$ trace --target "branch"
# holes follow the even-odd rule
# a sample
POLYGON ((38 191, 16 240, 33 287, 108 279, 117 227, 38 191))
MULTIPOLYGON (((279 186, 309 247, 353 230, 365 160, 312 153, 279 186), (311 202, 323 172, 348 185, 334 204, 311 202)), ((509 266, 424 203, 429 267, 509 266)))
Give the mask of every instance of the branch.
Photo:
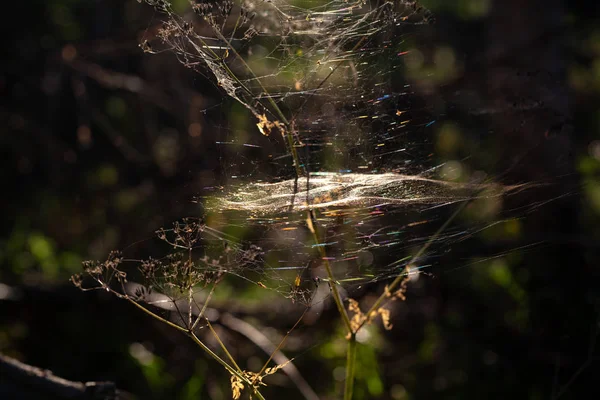
POLYGON ((28 365, 7 356, 0 354, 0 394, 13 398, 28 399, 42 398, 51 399, 58 399, 115 400, 122 397, 113 382, 76 382, 67 380, 54 375, 51 371, 42 369, 28 365))

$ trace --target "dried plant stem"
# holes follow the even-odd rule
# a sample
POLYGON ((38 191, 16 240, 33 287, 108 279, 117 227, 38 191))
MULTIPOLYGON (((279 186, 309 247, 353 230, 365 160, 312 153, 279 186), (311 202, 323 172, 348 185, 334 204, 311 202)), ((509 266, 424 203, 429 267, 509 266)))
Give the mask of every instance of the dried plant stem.
MULTIPOLYGON (((322 246, 317 246, 320 255, 327 273, 335 304, 341 317, 349 336, 347 359, 347 371, 345 385, 344 400, 351 400, 353 391, 356 354, 356 342, 355 333, 352 329, 350 319, 344 306, 342 298, 336 285, 336 280, 329 262, 325 248, 322 246)), ((308 178, 308 174, 303 171, 301 165, 291 129, 292 127, 288 121, 283 115, 282 111, 269 95, 267 96, 271 105, 275 108, 277 114, 281 116, 286 126, 285 135, 292 158, 297 180, 304 172, 308 178)), ((312 233, 316 245, 322 244, 319 236, 317 220, 314 209, 309 209, 308 214, 307 224, 312 233)))
POLYGON ((223 350, 231 362, 239 372, 242 372, 241 368, 238 366, 235 360, 228 350, 214 329, 208 318, 205 318, 207 324, 212 333, 223 350))
MULTIPOLYGON (((291 130, 291 124, 265 87, 245 60, 229 42, 217 29, 213 29, 218 38, 225 42, 228 48, 249 72, 259 85, 267 99, 268 103, 272 107, 273 111, 281 120, 286 127, 285 137, 287 141, 287 145, 292 156, 294 166, 297 178, 302 175, 302 170, 298 155, 291 130)), ((227 64, 223 62, 222 65, 234 80, 249 92, 251 93, 243 84, 235 74, 229 68, 227 64)))
MULTIPOLYGON (((244 59, 230 43, 223 35, 222 33, 213 27, 213 31, 217 37, 221 40, 226 43, 227 47, 236 57, 249 72, 257 82, 263 91, 266 96, 268 102, 273 108, 273 110, 276 114, 282 121, 285 125, 289 125, 289 121, 274 100, 262 83, 262 81, 258 78, 254 72, 244 59)), ((232 71, 228 69, 234 79, 239 80, 232 71)))
POLYGON ((154 313, 141 305, 135 301, 128 297, 122 297, 141 310, 159 321, 169 326, 185 333, 189 332, 188 331, 187 329, 180 326, 154 313))
POLYGON ((188 335, 202 348, 226 368, 231 374, 236 376, 248 385, 248 387, 253 387, 253 393, 261 400, 265 400, 261 393, 259 392, 257 388, 253 386, 253 382, 243 374, 239 372, 232 367, 223 360, 211 350, 192 332, 188 332, 188 335))
POLYGON ((306 308, 304 313, 300 317, 297 322, 286 334, 277 347, 269 339, 260 329, 245 321, 237 318, 227 313, 222 316, 219 320, 222 324, 246 337, 266 353, 269 358, 259 373, 255 375, 254 380, 263 375, 269 363, 273 360, 288 376, 307 400, 319 400, 319 396, 314 391, 293 363, 293 359, 288 358, 281 350, 281 348, 286 339, 304 317, 309 308, 306 308))
POLYGON ((307 307, 302 314, 298 319, 291 329, 288 330, 285 335, 280 342, 276 347, 271 353, 269 357, 259 372, 258 371, 257 377, 261 376, 266 369, 268 365, 276 354, 279 353, 285 342, 291 333, 297 326, 307 313, 308 309, 307 307))
MULTIPOLYGON (((186 334, 189 337, 210 356, 224 367, 228 372, 237 377, 247 384, 249 387, 253 387, 254 394, 261 400, 265 400, 261 393, 253 385, 252 381, 239 371, 239 368, 236 363, 237 370, 230 365, 215 353, 198 338, 193 331, 186 329, 158 315, 144 307, 128 297, 124 297, 125 299, 150 316, 167 325, 186 334)), ((227 355, 231 356, 227 351, 227 355)))
MULTIPOLYGON (((355 333, 352 328, 350 320, 345 308, 339 291, 335 284, 336 280, 334 275, 325 250, 322 246, 318 246, 320 256, 323 261, 330 283, 334 301, 347 331, 349 336, 347 359, 345 388, 344 399, 349 400, 352 398, 356 355, 356 342, 355 333)), ((269 94, 267 90, 244 59, 221 33, 216 29, 214 29, 215 34, 223 41, 227 44, 227 46, 253 76, 259 84, 274 112, 279 117, 286 127, 284 135, 287 141, 287 145, 293 160, 293 164, 297 179, 304 173, 308 176, 305 170, 302 169, 292 132, 292 127, 289 121, 285 116, 281 109, 269 94)), ((308 215, 309 227, 313 235, 314 240, 317 245, 321 243, 319 235, 317 222, 314 210, 310 209, 308 215)), ((241 84, 239 80, 224 63, 223 63, 235 81, 241 84)), ((266 364, 261 371, 265 369, 266 364)))
MULTIPOLYGON (((291 129, 291 124, 285 116, 281 109, 269 94, 267 90, 244 59, 219 31, 214 29, 215 34, 223 41, 227 44, 227 46, 253 76, 259 84, 274 112, 282 121, 286 125, 285 136, 287 140, 287 145, 291 154, 297 179, 303 174, 303 173, 301 165, 291 129)), ((340 294, 335 284, 336 280, 332 270, 325 250, 322 246, 318 246, 319 252, 324 263, 332 291, 334 300, 346 328, 351 339, 350 344, 354 341, 354 345, 349 346, 355 348, 355 341, 349 317, 346 311, 340 294)), ((314 210, 309 210, 310 229, 312 232, 314 240, 317 245, 321 243, 319 236, 317 222, 314 210)), ((352 372, 354 369, 354 363, 355 357, 349 355, 348 360, 352 362, 352 372)), ((234 79, 238 81, 236 76, 228 69, 234 79)), ((352 388, 350 388, 350 396, 352 392, 352 388)))

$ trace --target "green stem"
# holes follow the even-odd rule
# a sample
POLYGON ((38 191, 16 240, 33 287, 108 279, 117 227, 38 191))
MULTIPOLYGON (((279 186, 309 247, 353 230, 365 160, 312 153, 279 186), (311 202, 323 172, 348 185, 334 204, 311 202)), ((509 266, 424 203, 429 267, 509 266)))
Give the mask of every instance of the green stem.
MULTIPOLYGON (((325 250, 323 246, 318 246, 318 250, 322 259, 328 276, 330 288, 331 288, 333 296, 332 296, 349 335, 353 335, 355 333, 352 328, 350 320, 342 301, 341 296, 337 287, 335 278, 325 250)), ((318 227, 316 224, 316 219, 313 210, 309 210, 310 229, 313 234, 314 241, 318 245, 321 243, 318 231, 318 227)))
POLYGON ((209 328, 216 339, 220 346, 237 370, 238 372, 242 372, 241 368, 238 366, 233 357, 229 352, 226 347, 224 343, 221 340, 217 333, 214 329, 212 325, 209 321, 207 317, 205 319, 209 328))
POLYGON ((351 400, 353 395, 354 383, 355 378, 356 358, 357 343, 356 340, 356 334, 352 333, 348 341, 347 354, 346 370, 345 385, 344 396, 344 400, 351 400))
POLYGON ((241 379, 247 381, 237 370, 232 367, 209 348, 192 332, 188 332, 188 334, 192 340, 213 358, 223 366, 227 371, 241 379))
POLYGON ((216 286, 220 281, 220 277, 212 286, 212 287, 205 301, 204 300, 204 304, 190 330, 194 331, 197 325, 200 321, 202 317, 203 317, 209 302, 210 301, 215 290, 216 286))
POLYGON ((161 322, 162 322, 169 326, 185 333, 189 332, 188 331, 187 329, 180 326, 154 313, 136 302, 128 297, 124 297, 125 299, 138 308, 147 314, 161 322))
POLYGON ((128 301, 143 311, 147 314, 161 322, 165 323, 169 326, 187 334, 189 336, 206 352, 213 358, 222 365, 230 372, 245 380, 246 380, 242 375, 237 373, 237 371, 228 364, 209 348, 192 332, 187 329, 175 324, 156 314, 139 304, 131 299, 126 297, 128 301))

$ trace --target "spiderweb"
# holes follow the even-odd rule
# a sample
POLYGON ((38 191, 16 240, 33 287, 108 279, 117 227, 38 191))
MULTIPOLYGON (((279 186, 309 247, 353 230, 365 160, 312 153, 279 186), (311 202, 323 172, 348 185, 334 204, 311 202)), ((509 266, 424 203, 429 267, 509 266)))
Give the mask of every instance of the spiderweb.
POLYGON ((506 186, 480 179, 467 183, 445 178, 449 165, 435 165, 430 130, 435 121, 404 78, 405 58, 410 55, 409 36, 423 24, 431 22, 431 16, 414 1, 281 1, 191 1, 187 11, 176 12, 172 4, 164 0, 145 0, 165 17, 159 30, 147 33, 141 47, 147 52, 173 51, 183 64, 210 77, 226 95, 248 110, 256 127, 251 134, 218 142, 232 150, 223 160, 223 192, 198 198, 206 213, 202 219, 177 222, 172 229, 160 231, 158 236, 176 251, 171 255, 141 264, 140 272, 156 279, 152 286, 188 302, 190 316, 201 307, 185 292, 194 286, 204 290, 223 276, 233 276, 307 305, 314 301, 314 294, 323 281, 350 291, 406 273, 406 266, 411 263, 411 273, 425 272, 448 247, 507 218, 498 210, 493 221, 485 218, 469 227, 450 228, 432 237, 452 212, 451 206, 469 201, 501 210, 502 198, 526 189, 527 185, 506 186), (321 243, 315 243, 307 226, 307 210, 313 210, 323 233, 321 243), (169 271, 195 271, 196 282, 177 287, 180 278, 169 271), (321 264, 325 259, 332 264, 336 282, 329 282, 321 264), (412 256, 425 244, 433 244, 416 261, 412 256))

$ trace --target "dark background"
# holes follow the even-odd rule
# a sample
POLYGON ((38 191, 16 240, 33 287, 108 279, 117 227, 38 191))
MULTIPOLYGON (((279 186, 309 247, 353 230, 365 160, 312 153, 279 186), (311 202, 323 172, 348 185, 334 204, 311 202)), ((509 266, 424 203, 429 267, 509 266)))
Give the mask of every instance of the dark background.
MULTIPOLYGON (((209 79, 181 66, 172 54, 145 55, 138 47, 143 34, 156 23, 154 10, 135 1, 100 0, 92 1, 53 0, 15 3, 4 9, 2 62, 0 66, 0 175, 3 186, 0 243, 0 351, 74 381, 110 380, 139 398, 229 398, 228 376, 184 338, 104 293, 81 293, 68 282, 69 275, 80 271, 82 259, 104 259, 108 252, 148 239, 156 229, 182 217, 201 214, 192 198, 223 182, 229 154, 214 142, 228 137, 235 107, 209 79), (141 342, 150 353, 139 352, 141 342)), ((422 3, 434 13, 436 22, 412 40, 426 56, 441 46, 451 49, 462 67, 453 73, 412 71, 415 100, 431 105, 432 117, 443 102, 445 119, 461 127, 460 144, 446 148, 444 124, 430 136, 439 162, 467 153, 505 184, 543 181, 545 187, 506 200, 506 209, 532 209, 520 219, 518 229, 499 230, 458 245, 439 262, 444 266, 410 288, 408 301, 394 313, 394 331, 381 333, 373 346, 363 346, 357 381, 357 398, 427 399, 432 398, 482 398, 572 399, 597 397, 599 308, 598 257, 600 202, 600 33, 597 2, 464 0, 452 2, 430 0, 422 3), (509 255, 464 268, 464 261, 471 253, 509 255), (524 251, 503 252, 529 243, 539 244, 524 251)), ((317 393, 329 399, 340 393, 334 367, 343 365, 344 353, 332 322, 324 317, 318 324, 298 330, 298 338, 313 344, 299 354, 296 365, 317 393)), ((238 318, 259 320, 262 325, 284 331, 290 326, 289 307, 275 308, 259 302, 257 307, 233 309, 238 318)), ((265 389, 266 398, 299 395, 283 378, 265 389)), ((252 365, 254 346, 241 343, 235 350, 252 365)))

